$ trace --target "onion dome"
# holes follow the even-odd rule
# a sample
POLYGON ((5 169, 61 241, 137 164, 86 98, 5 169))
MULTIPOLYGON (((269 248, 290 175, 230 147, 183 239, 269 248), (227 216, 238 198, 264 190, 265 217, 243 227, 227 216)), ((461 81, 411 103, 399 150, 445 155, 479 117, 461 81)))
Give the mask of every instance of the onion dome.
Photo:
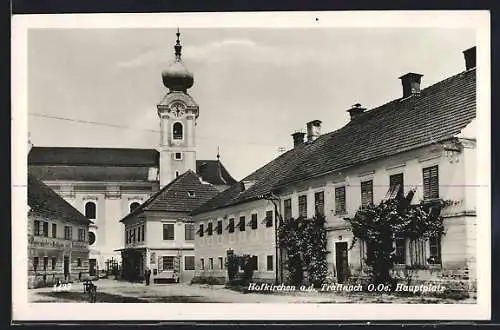
POLYGON ((189 88, 193 86, 194 80, 193 75, 184 65, 181 59, 181 51, 182 47, 179 39, 180 35, 179 28, 176 33, 177 37, 176 44, 174 47, 175 51, 175 60, 167 69, 162 72, 162 76, 163 84, 171 91, 182 91, 186 92, 189 88))

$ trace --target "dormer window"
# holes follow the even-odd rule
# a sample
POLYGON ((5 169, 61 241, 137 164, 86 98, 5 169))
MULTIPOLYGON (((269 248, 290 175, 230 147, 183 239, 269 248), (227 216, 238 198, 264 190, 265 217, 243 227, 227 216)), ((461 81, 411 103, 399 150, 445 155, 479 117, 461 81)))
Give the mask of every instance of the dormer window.
POLYGON ((188 196, 191 197, 195 197, 195 192, 191 190, 189 191, 188 192, 188 196))
POLYGON ((173 124, 173 139, 176 140, 182 140, 183 138, 183 127, 182 123, 178 122, 177 122, 173 124))

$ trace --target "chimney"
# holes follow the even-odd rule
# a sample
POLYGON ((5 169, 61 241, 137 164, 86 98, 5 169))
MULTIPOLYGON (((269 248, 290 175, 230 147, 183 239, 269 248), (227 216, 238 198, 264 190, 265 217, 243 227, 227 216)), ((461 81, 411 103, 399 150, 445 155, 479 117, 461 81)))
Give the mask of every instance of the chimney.
POLYGON ((363 114, 366 109, 361 106, 361 104, 357 103, 353 105, 351 109, 347 110, 347 112, 349 112, 351 120, 355 119, 357 117, 362 114, 363 114))
POLYGON ((294 144, 294 148, 303 143, 304 143, 304 139, 305 133, 301 132, 296 132, 292 134, 294 144))
POLYGON ((314 120, 307 123, 307 142, 311 142, 318 138, 321 134, 321 123, 323 123, 319 120, 314 120))
POLYGON ((415 73, 410 72, 398 78, 402 80, 403 90, 403 98, 406 98, 413 95, 418 95, 420 92, 420 86, 421 78, 423 75, 415 73))
POLYGON ((473 47, 468 49, 464 51, 463 52, 465 60, 466 71, 472 69, 476 67, 476 48, 475 46, 473 47))

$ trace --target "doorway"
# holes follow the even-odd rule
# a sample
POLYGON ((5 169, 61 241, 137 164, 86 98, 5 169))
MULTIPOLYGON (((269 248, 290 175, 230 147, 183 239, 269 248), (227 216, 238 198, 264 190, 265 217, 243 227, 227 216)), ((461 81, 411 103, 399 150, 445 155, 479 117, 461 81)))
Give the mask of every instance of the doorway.
POLYGON ((64 272, 64 276, 65 280, 69 280, 69 274, 70 270, 69 260, 69 256, 64 256, 63 266, 64 272))
POLYGON ((96 268, 97 262, 96 264, 96 259, 89 259, 89 276, 94 277, 96 276, 96 268))
POLYGON ((337 279, 338 283, 344 283, 344 282, 348 276, 348 246, 347 242, 336 242, 335 245, 336 259, 337 279))

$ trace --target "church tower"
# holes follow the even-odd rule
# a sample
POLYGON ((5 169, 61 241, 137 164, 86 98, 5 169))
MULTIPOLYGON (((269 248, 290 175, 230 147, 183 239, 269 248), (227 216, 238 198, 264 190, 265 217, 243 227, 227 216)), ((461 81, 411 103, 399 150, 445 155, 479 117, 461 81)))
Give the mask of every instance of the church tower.
POLYGON ((157 107, 160 120, 161 137, 160 144, 160 188, 165 186, 174 179, 188 170, 192 170, 196 172, 196 141, 195 137, 196 125, 196 121, 199 115, 199 107, 193 99, 186 91, 193 86, 194 80, 193 75, 184 65, 181 58, 180 32, 177 30, 177 39, 174 47, 175 51, 175 60, 167 69, 162 72, 162 79, 164 84, 168 91, 157 107))

